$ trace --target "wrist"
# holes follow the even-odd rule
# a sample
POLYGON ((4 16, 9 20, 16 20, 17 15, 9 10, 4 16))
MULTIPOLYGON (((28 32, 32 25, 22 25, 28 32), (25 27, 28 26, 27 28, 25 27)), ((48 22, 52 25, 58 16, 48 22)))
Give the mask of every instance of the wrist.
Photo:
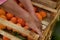
POLYGON ((1 5, 7 1, 8 0, 0 0, 0 5, 1 5))

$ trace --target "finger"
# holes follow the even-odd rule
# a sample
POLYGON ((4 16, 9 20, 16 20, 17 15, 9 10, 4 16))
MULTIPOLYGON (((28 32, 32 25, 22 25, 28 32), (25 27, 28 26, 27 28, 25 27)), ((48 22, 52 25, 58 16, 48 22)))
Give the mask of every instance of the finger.
POLYGON ((33 18, 37 21, 36 24, 40 24, 36 26, 39 26, 38 28, 40 28, 43 29, 41 28, 42 26, 41 26, 41 23, 37 17, 35 13, 32 3, 31 3, 31 0, 19 0, 29 12, 30 15, 32 15, 33 18), (28 4, 28 3, 30 3, 28 4), (40 26, 39 26, 40 25, 40 26))
POLYGON ((28 11, 30 15, 32 15, 33 18, 38 22, 40 22, 40 24, 38 23, 41 27, 41 23, 37 17, 34 10, 33 6, 31 2, 31 0, 19 0, 24 6, 28 11), (29 4, 28 5, 28 3, 29 3, 29 4))

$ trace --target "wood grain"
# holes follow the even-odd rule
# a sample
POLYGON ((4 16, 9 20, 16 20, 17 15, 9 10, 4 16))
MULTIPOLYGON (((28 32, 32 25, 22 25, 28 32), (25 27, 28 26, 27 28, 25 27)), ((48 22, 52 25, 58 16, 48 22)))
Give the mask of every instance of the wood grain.
POLYGON ((32 39, 33 40, 37 40, 39 37, 39 35, 35 33, 25 29, 24 28, 13 23, 2 18, 0 18, 0 24, 2 24, 10 28, 14 29, 21 34, 28 36, 27 37, 32 39))

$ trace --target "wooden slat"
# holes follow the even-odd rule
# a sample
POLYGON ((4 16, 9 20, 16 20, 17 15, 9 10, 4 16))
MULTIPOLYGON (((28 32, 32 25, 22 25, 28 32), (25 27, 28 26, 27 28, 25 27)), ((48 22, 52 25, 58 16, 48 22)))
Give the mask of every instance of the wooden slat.
MULTIPOLYGON (((47 34, 47 36, 49 35, 50 38, 53 31, 52 32, 53 28, 54 28, 56 21, 58 21, 58 18, 56 18, 55 22, 51 25, 51 28, 50 27, 49 34, 47 34), (50 35, 49 34, 50 34, 50 35)), ((58 14, 60 14, 60 10, 58 11, 58 14)), ((46 37, 46 39, 49 39, 46 37)), ((59 16, 59 15, 58 15, 59 16)))
POLYGON ((34 40, 37 40, 39 37, 39 35, 38 35, 33 32, 27 30, 22 27, 12 23, 12 22, 6 20, 2 18, 0 18, 0 24, 2 24, 6 26, 16 30, 18 32, 29 37, 30 38, 34 40))
POLYGON ((39 4, 42 4, 51 8, 56 8, 57 2, 55 2, 51 0, 32 0, 38 3, 39 1, 39 4))
POLYGON ((54 18, 48 26, 47 28, 43 33, 44 36, 42 40, 44 40, 51 28, 52 24, 54 24, 54 23, 58 17, 59 15, 59 11, 54 18))
POLYGON ((22 40, 18 38, 14 36, 13 36, 10 34, 2 30, 0 30, 0 34, 10 39, 11 40, 22 40))
POLYGON ((57 10, 55 9, 50 8, 46 6, 33 2, 32 3, 32 4, 40 8, 42 8, 51 12, 57 13, 57 10))
POLYGON ((46 40, 48 39, 51 40, 51 37, 53 30, 54 27, 56 22, 57 22, 57 18, 54 23, 50 26, 50 29, 45 39, 46 40))

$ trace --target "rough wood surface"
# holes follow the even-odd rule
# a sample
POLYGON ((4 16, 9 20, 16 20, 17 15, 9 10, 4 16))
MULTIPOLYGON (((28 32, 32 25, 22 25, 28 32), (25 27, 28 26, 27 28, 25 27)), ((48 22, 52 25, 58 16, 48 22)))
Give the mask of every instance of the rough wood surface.
POLYGON ((40 4, 44 4, 43 5, 53 8, 56 8, 57 2, 55 2, 51 0, 34 0, 32 1, 36 2, 40 4))
POLYGON ((53 24, 52 24, 50 29, 45 39, 46 40, 51 40, 51 36, 53 31, 52 31, 54 27, 57 20, 57 18, 53 24))
POLYGON ((2 18, 0 18, 0 24, 2 24, 10 28, 14 29, 21 34, 25 35, 29 38, 34 39, 32 40, 36 40, 40 37, 38 36, 40 35, 36 34, 35 33, 25 29, 24 28, 13 23, 2 18))
POLYGON ((13 36, 10 34, 2 30, 0 30, 0 34, 12 40, 22 40, 18 38, 14 36, 13 36))
POLYGON ((40 4, 33 2, 32 3, 32 4, 40 8, 42 8, 51 12, 57 13, 57 10, 55 9, 50 8, 41 4, 40 4))
POLYGON ((44 38, 41 40, 44 40, 47 35, 49 32, 51 28, 51 24, 52 26, 53 24, 56 20, 58 17, 59 13, 57 13, 53 20, 51 22, 48 26, 46 30, 43 32, 44 38))

